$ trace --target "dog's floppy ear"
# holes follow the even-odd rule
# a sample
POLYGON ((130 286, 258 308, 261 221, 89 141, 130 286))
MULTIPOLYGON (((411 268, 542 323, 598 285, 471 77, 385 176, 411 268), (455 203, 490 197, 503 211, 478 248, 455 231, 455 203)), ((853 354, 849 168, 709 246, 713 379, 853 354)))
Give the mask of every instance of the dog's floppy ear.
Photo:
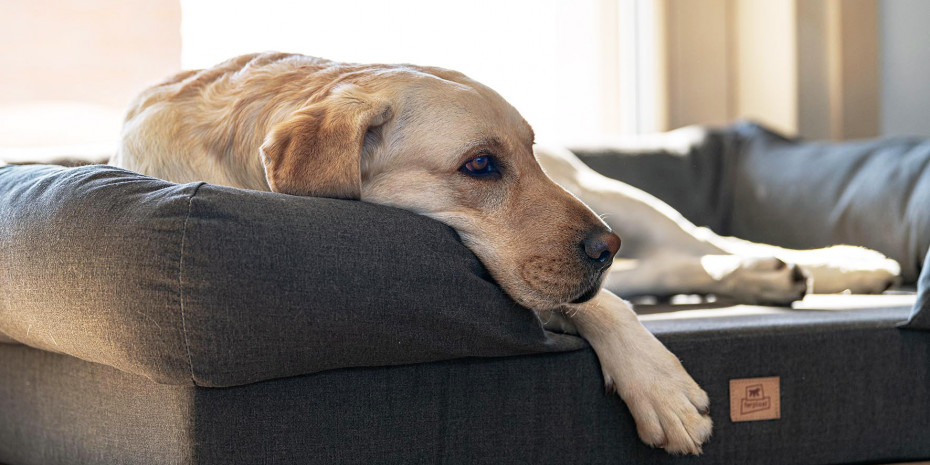
POLYGON ((361 156, 367 131, 385 123, 392 115, 391 106, 386 102, 361 93, 353 86, 341 86, 319 101, 307 105, 273 128, 260 149, 267 181, 272 191, 294 195, 327 197, 347 199, 359 199, 361 194, 361 156))

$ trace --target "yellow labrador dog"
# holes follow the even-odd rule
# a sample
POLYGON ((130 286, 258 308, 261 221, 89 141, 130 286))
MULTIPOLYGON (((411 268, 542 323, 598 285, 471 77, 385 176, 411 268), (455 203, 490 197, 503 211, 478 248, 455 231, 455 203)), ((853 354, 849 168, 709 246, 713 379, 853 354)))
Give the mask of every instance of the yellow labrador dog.
POLYGON ((512 299, 540 313, 547 326, 577 332, 589 341, 598 354, 607 386, 625 400, 635 418, 639 435, 646 443, 672 452, 697 454, 712 432, 708 398, 674 356, 642 326, 628 303, 601 287, 621 241, 596 214, 561 186, 575 190, 633 236, 637 249, 648 250, 647 244, 667 244, 668 262, 642 265, 641 270, 616 270, 609 283, 644 293, 705 292, 736 296, 746 301, 789 302, 804 295, 807 279, 793 266, 768 256, 752 257, 729 254, 661 202, 626 185, 597 176, 566 151, 542 150, 534 157, 534 133, 519 113, 495 92, 455 71, 421 66, 344 64, 295 54, 269 53, 240 56, 210 69, 184 72, 141 93, 129 110, 119 151, 110 164, 175 182, 205 181, 221 185, 299 195, 355 199, 408 209, 453 226, 512 299))

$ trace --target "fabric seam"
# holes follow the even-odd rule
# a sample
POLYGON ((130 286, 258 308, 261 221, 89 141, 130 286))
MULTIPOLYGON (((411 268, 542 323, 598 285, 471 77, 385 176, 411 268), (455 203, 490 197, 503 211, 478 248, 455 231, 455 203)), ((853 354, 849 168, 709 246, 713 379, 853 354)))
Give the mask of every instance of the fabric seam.
POLYGON ((186 322, 184 310, 183 276, 184 254, 184 249, 188 224, 191 215, 193 199, 197 194, 199 190, 205 183, 201 182, 196 186, 188 199, 188 204, 187 213, 183 222, 179 253, 178 278, 178 296, 181 324, 182 337, 187 354, 187 359, 191 380, 194 386, 198 386, 194 373, 192 361, 192 356, 186 326, 186 322))

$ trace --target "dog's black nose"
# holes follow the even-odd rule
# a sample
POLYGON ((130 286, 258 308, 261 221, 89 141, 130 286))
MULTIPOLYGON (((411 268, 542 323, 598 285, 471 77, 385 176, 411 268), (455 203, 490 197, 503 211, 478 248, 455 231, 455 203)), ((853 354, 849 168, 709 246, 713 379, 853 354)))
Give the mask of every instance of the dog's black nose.
POLYGON ((621 243, 620 237, 607 229, 600 228, 589 233, 582 243, 582 247, 587 258, 595 264, 599 265, 602 269, 610 266, 613 258, 619 250, 621 243))

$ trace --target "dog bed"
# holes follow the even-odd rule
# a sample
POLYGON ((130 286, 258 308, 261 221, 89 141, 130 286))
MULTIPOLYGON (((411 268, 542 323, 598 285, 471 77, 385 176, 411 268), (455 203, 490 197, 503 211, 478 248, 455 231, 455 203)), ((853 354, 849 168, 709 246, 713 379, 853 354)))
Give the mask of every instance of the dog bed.
MULTIPOLYGON (((404 211, 357 202, 296 197, 198 184, 176 185, 103 165, 71 169, 41 165, 0 167, 0 462, 10 465, 85 463, 678 463, 683 461, 641 444, 627 409, 617 396, 606 394, 594 352, 579 338, 544 331, 537 317, 505 296, 452 230, 434 221, 404 211)), ((695 463, 800 463, 883 462, 930 459, 930 347, 927 271, 918 297, 903 295, 838 297, 802 302, 796 310, 764 307, 682 308, 643 316, 648 327, 675 352, 711 397, 715 434, 695 463), (748 404, 750 418, 733 416, 748 404)))

